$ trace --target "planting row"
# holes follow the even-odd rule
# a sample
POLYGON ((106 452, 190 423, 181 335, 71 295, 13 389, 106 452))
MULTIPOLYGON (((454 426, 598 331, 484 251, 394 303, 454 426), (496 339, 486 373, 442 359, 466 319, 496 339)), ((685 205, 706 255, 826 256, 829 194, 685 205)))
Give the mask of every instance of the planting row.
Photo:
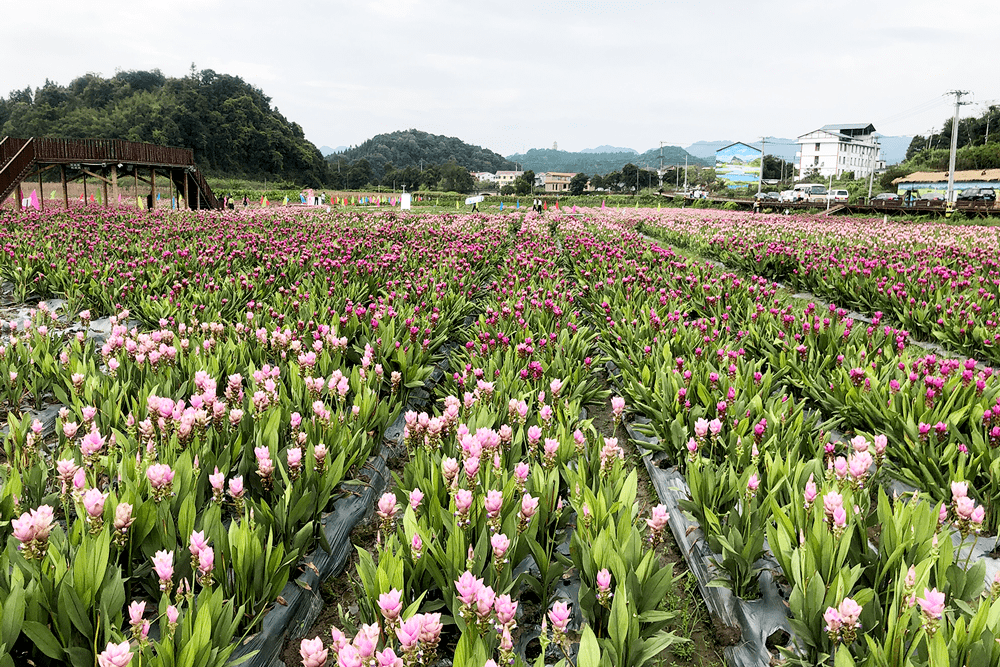
MULTIPOLYGON (((629 402, 648 417, 661 445, 684 472, 692 497, 685 507, 700 523, 717 558, 719 581, 744 598, 755 597, 765 534, 786 581, 796 643, 785 652, 792 662, 816 665, 835 653, 838 664, 998 664, 999 583, 986 588, 984 564, 957 558, 957 545, 970 543, 996 526, 995 442, 999 390, 993 373, 962 362, 914 354, 905 333, 882 323, 854 324, 840 308, 820 313, 811 305, 799 310, 774 298, 778 287, 766 279, 744 279, 653 246, 622 253, 623 239, 608 236, 604 242, 617 250, 613 262, 578 264, 591 310, 604 313, 601 346, 621 370, 629 402), (909 479, 924 492, 892 499, 880 484, 888 473, 909 479), (834 427, 852 432, 854 438, 835 441, 828 436, 834 427)), ((595 238, 585 235, 566 244, 593 247, 595 238)))
POLYGON ((720 260, 731 268, 781 281, 791 289, 808 291, 847 307, 869 312, 881 311, 908 330, 930 338, 962 354, 1000 363, 1000 239, 994 227, 899 223, 876 220, 751 215, 743 213, 707 211, 671 211, 664 215, 648 214, 641 222, 642 228, 654 237, 720 260))
POLYGON ((87 213, 25 218, 3 215, 6 253, 0 265, 17 300, 59 297, 58 309, 41 301, 5 323, 0 358, 6 424, 0 501, 5 547, 0 557, 0 665, 43 659, 66 664, 126 664, 132 654, 154 665, 224 665, 239 638, 254 631, 302 556, 325 540, 319 520, 342 492, 340 484, 378 447, 382 431, 400 412, 405 394, 429 376, 432 357, 470 310, 480 272, 508 234, 508 229, 436 218, 401 227, 361 216, 340 218, 129 215, 87 213), (57 411, 54 428, 35 416, 57 411))
MULTIPOLYGON (((625 466, 623 449, 611 433, 599 433, 580 408, 608 400, 596 372, 600 365, 594 330, 579 307, 579 288, 557 238, 530 215, 499 263, 479 306, 480 314, 450 357, 451 373, 439 384, 433 413, 406 413, 407 461, 395 489, 378 502, 380 525, 376 553, 362 552, 357 571, 363 590, 358 619, 342 619, 351 626, 332 629, 331 642, 318 637, 302 641, 303 664, 317 666, 335 658, 339 664, 434 664, 436 656, 448 655, 457 664, 543 664, 565 659, 580 665, 642 665, 654 660, 666 647, 686 641, 666 629, 676 613, 660 608, 674 581, 671 568, 661 568, 656 550, 667 524, 663 507, 639 508, 637 501, 637 474, 625 466)), ((612 398, 613 425, 619 424, 625 401, 612 398)))

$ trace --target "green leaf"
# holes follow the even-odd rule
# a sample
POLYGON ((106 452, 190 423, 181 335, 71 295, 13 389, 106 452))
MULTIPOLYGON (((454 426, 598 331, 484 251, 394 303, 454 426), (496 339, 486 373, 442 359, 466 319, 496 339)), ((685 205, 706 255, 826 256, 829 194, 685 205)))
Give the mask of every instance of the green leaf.
POLYGON ((577 663, 577 667, 599 667, 601 656, 599 643, 590 625, 584 625, 580 642, 577 663))
POLYGON ((62 647, 59 642, 50 630, 44 625, 36 621, 25 621, 22 627, 24 633, 35 645, 40 651, 53 660, 61 660, 64 656, 64 652, 62 647))

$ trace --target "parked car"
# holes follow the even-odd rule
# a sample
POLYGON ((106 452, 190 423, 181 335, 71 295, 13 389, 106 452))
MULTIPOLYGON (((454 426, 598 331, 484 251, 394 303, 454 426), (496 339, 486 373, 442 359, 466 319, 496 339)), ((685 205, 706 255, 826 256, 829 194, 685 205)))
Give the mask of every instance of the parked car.
POLYGON ((937 192, 928 192, 921 195, 917 200, 926 201, 944 201, 945 198, 943 193, 937 192))
POLYGON ((779 201, 778 193, 772 192, 762 192, 754 194, 754 199, 760 201, 779 201))
POLYGON ((830 201, 847 202, 850 196, 848 190, 844 189, 833 189, 828 192, 827 197, 830 201))
POLYGON ((798 200, 798 194, 793 190, 787 190, 785 191, 781 191, 778 198, 779 202, 792 202, 798 200))
POLYGON ((956 199, 966 201, 996 201, 996 194, 994 188, 968 188, 963 190, 958 195, 956 199))
POLYGON ((898 194, 894 193, 880 193, 872 198, 872 202, 899 202, 901 198, 898 194))

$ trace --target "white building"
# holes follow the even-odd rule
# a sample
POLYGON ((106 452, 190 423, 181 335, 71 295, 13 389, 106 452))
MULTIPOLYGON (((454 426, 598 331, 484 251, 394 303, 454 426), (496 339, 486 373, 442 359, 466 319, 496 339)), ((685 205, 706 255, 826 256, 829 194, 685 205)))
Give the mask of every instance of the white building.
POLYGON ((512 185, 516 179, 523 175, 524 171, 498 171, 496 174, 496 181, 499 186, 502 187, 506 185, 512 185))
POLYGON ((884 165, 873 124, 836 124, 828 125, 798 137, 797 142, 801 149, 796 153, 798 174, 797 178, 801 180, 806 173, 817 172, 824 177, 839 177, 845 172, 853 172, 856 178, 867 177, 872 170, 884 165))
POLYGON ((470 173, 474 180, 481 181, 497 182, 498 178, 495 173, 487 172, 470 172, 470 173))

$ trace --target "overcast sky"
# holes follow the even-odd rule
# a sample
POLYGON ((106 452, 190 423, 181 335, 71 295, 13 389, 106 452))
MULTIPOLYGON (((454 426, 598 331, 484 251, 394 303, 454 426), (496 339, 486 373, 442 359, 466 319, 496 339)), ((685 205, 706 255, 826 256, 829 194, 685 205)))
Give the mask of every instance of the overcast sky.
POLYGON ((764 0, 679 2, 547 1, 455 2, 445 0, 319 1, 134 0, 115 4, 57 0, 4 0, 5 34, 0 43, 0 94, 52 80, 63 85, 88 71, 111 77, 118 70, 159 68, 166 76, 186 76, 191 66, 239 76, 263 90, 286 117, 299 123, 316 146, 355 145, 376 134, 411 128, 455 137, 505 154, 553 146, 572 151, 607 144, 644 150, 666 143, 684 146, 699 140, 751 141, 762 135, 792 138, 829 123, 871 122, 886 135, 924 134, 954 111, 950 89, 968 90, 975 104, 963 108, 963 115, 982 111, 981 103, 1000 99, 1000 77, 996 70, 996 35, 983 33, 1000 25, 1000 4, 995 0, 924 1, 843 0, 839 2, 764 0))

